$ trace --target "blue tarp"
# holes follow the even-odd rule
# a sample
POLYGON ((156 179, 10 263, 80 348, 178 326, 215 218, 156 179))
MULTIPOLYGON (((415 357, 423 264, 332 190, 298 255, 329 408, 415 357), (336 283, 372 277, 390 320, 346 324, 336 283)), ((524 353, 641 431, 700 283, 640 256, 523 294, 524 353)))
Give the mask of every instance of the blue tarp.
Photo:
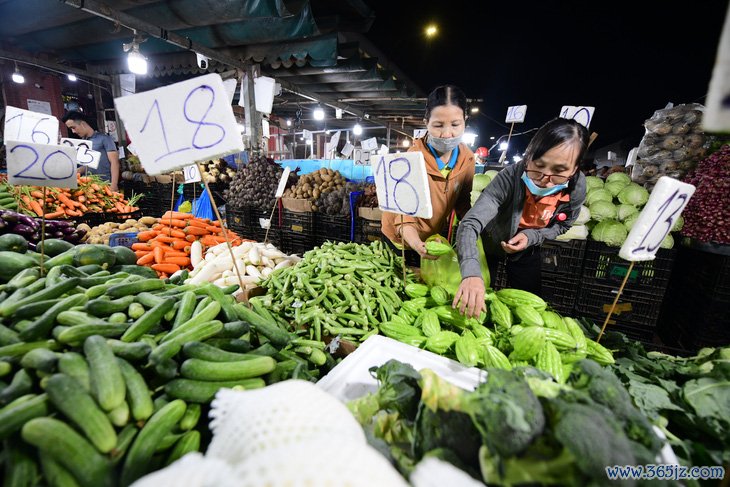
POLYGON ((362 181, 367 177, 372 176, 372 171, 370 166, 354 166, 354 160, 336 159, 289 159, 285 160, 275 161, 283 167, 288 167, 293 171, 298 168, 300 176, 316 171, 323 167, 338 171, 344 175, 347 179, 358 181, 362 181))

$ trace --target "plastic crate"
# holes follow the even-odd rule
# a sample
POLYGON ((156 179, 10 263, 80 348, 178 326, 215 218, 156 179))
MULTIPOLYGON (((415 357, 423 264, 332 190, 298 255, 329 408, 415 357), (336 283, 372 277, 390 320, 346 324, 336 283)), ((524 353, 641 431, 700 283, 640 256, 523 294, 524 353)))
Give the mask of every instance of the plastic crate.
POLYGON ((361 243, 370 243, 376 241, 383 241, 385 237, 382 232, 381 221, 374 221, 358 218, 359 230, 356 237, 356 242, 361 243))
POLYGON ((279 246, 281 242, 281 229, 279 226, 279 214, 277 210, 274 211, 273 216, 270 210, 266 211, 255 208, 249 209, 249 231, 250 237, 258 242, 262 242, 266 239, 274 245, 279 246), (270 219, 270 227, 267 234, 267 228, 264 227, 261 220, 267 220, 270 219))
MULTIPOLYGON (((619 248, 611 247, 599 242, 587 241, 582 276, 583 283, 607 286, 620 285, 626 275, 631 263, 619 257, 619 248)), ((659 249, 654 260, 635 263, 625 287, 635 290, 649 291, 663 295, 670 278, 676 254, 676 249, 659 249)))
POLYGON ((316 245, 321 245, 324 241, 351 242, 351 219, 349 216, 337 215, 328 215, 321 213, 315 213, 315 220, 314 240, 316 245))
MULTIPOLYGON (((609 323, 617 325, 644 329, 653 331, 657 326, 661 308, 664 292, 640 290, 626 286, 623 291, 609 323)), ((576 315, 586 317, 602 324, 609 311, 618 291, 619 285, 608 285, 584 282, 578 287, 575 309, 576 315)))
POLYGON ((578 278, 580 277, 583 267, 587 241, 585 240, 575 240, 565 241, 545 240, 541 246, 541 268, 543 272, 551 272, 557 274, 578 278))
POLYGON ((243 208, 234 210, 229 208, 226 213, 226 217, 227 227, 238 234, 239 236, 246 237, 249 233, 250 229, 249 220, 249 208, 243 208))
POLYGON ((558 312, 565 315, 572 315, 574 311, 580 282, 579 278, 575 278, 569 277, 563 274, 558 274, 547 272, 543 269, 541 275, 541 297, 554 309, 558 312))
POLYGON ((114 233, 110 235, 109 246, 112 247, 118 246, 122 246, 130 248, 133 244, 138 242, 137 235, 139 234, 136 232, 127 232, 125 233, 114 233))

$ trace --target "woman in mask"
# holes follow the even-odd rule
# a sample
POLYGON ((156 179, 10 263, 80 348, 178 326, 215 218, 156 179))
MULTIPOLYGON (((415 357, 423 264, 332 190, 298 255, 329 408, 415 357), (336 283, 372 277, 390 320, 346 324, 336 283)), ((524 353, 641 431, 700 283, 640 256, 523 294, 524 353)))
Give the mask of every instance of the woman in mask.
POLYGON ((541 127, 528 145, 522 161, 504 168, 482 193, 459 226, 456 243, 462 277, 462 281, 452 305, 471 316, 477 316, 484 308, 485 287, 481 274, 476 243, 481 234, 491 274, 496 276, 496 264, 507 255, 507 282, 509 287, 525 290, 539 295, 541 276, 540 244, 547 239, 553 239, 567 231, 578 216, 586 194, 585 176, 577 169, 587 150, 589 138, 586 128, 573 120, 558 119, 550 121, 541 127))
POLYGON ((424 241, 430 236, 447 231, 448 221, 453 209, 461 219, 470 208, 470 195, 475 169, 474 154, 461 140, 465 128, 467 108, 466 96, 460 88, 452 85, 444 85, 432 90, 427 99, 424 120, 428 132, 422 139, 416 139, 409 151, 420 151, 424 156, 433 210, 433 217, 429 219, 405 216, 401 222, 401 214, 384 212, 382 219, 382 232, 396 246, 404 245, 425 258, 436 258, 427 254, 424 241))

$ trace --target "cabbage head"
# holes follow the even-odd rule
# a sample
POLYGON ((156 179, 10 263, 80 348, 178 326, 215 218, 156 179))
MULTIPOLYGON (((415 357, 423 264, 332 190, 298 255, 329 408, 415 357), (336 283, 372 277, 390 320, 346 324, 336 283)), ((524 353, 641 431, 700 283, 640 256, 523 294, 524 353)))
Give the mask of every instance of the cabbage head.
POLYGON ((623 181, 614 181, 612 182, 608 182, 604 185, 604 189, 610 192, 613 196, 617 196, 620 192, 622 190, 628 185, 623 181))
POLYGON ((660 245, 660 248, 665 249, 669 249, 673 248, 674 244, 674 239, 671 233, 668 233, 666 237, 663 240, 660 245))
POLYGON ((643 187, 635 183, 631 183, 619 192, 617 196, 620 202, 625 204, 629 204, 640 207, 646 204, 649 198, 649 192, 643 187))
POLYGON ((600 189, 603 188, 604 184, 603 180, 601 178, 594 176, 586 176, 586 190, 589 191, 596 189, 600 189))
POLYGON ((617 208, 617 216, 618 220, 623 222, 630 216, 639 213, 638 208, 632 205, 624 204, 620 204, 617 208))
POLYGON ((615 220, 608 219, 597 223, 591 232, 591 236, 594 240, 605 243, 610 246, 616 247, 620 247, 628 236, 628 232, 623 224, 615 220))
POLYGON ((470 194, 470 203, 472 207, 473 207, 475 203, 481 194, 483 192, 479 191, 472 191, 470 194))
POLYGON ((684 220, 682 216, 680 215, 673 226, 671 230, 671 232, 676 232, 681 231, 684 225, 684 220))
POLYGON ((634 214, 630 215, 623 221, 624 226, 626 227, 627 231, 630 231, 637 220, 639 216, 639 212, 634 214))
POLYGON ((480 192, 491 182, 492 178, 485 174, 475 174, 474 177, 472 187, 472 191, 478 191, 480 192))
POLYGON ((575 224, 568 229, 565 233, 558 236, 556 240, 560 241, 579 240, 586 240, 589 234, 588 228, 584 225, 575 224))
POLYGON ((589 208, 584 205, 581 205, 580 212, 574 223, 574 225, 585 225, 589 220, 590 222, 591 214, 589 208))
POLYGON ((615 172, 608 175, 606 179, 606 183, 623 182, 624 186, 626 186, 632 182, 628 174, 621 172, 615 172))
POLYGON ((617 215, 617 208, 612 202, 608 201, 597 201, 589 206, 592 220, 601 221, 608 219, 616 219, 617 215))
POLYGON ((613 196, 608 190, 604 189, 596 189, 591 191, 587 194, 585 202, 589 207, 597 201, 602 201, 613 202, 613 196))

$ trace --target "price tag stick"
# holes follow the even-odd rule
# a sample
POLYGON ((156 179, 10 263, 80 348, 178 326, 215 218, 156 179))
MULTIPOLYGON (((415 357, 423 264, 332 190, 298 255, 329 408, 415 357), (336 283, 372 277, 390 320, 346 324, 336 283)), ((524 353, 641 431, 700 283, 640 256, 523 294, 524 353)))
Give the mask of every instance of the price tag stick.
POLYGON ((271 212, 269 220, 269 225, 266 231, 264 242, 265 244, 268 243, 268 238, 269 232, 271 228, 273 219, 273 215, 277 207, 280 200, 280 198, 276 198, 275 201, 274 205, 271 212))
POLYGON ((46 220, 45 216, 47 187, 45 185, 43 188, 43 196, 41 222, 41 246, 40 269, 40 274, 42 277, 45 273, 45 269, 44 265, 45 255, 44 251, 45 247, 45 226, 46 220))
POLYGON ((172 223, 173 217, 174 208, 175 194, 175 177, 174 173, 171 175, 172 179, 172 185, 171 183, 172 189, 171 196, 170 219, 170 224, 168 225, 170 230, 168 232, 168 236, 171 236, 171 232, 173 227, 172 223))
MULTIPOLYGON (((401 243, 402 271, 403 269, 403 282, 404 288, 406 287, 407 283, 406 279, 407 273, 407 271, 405 259, 405 246, 403 240, 401 243)), ((403 228, 404 221, 404 217, 403 214, 400 214, 400 221, 401 227, 399 228, 403 228)))
POLYGON ((620 297, 631 273, 635 263, 634 261, 631 261, 625 276, 618 291, 610 309, 603 324, 600 332, 597 337, 596 342, 600 342, 611 316, 613 313, 620 297))
MULTIPOLYGON (((212 206, 215 214, 218 220, 221 224, 221 229, 233 262, 234 268, 239 281, 240 289, 242 293, 245 287, 243 283, 242 276, 235 256, 233 252, 232 245, 227 232, 226 226, 222 220, 221 216, 216 204, 211 190, 210 189, 207 178, 202 178, 212 206)), ((203 172, 200 163, 196 162, 196 164, 202 176, 203 172)))
MULTIPOLYGON (((510 130, 508 136, 507 143, 508 148, 509 144, 513 130, 514 126, 514 122, 512 122, 510 126, 510 130)), ((500 157, 499 162, 501 164, 505 161, 507 152, 507 150, 503 151, 500 157)))

